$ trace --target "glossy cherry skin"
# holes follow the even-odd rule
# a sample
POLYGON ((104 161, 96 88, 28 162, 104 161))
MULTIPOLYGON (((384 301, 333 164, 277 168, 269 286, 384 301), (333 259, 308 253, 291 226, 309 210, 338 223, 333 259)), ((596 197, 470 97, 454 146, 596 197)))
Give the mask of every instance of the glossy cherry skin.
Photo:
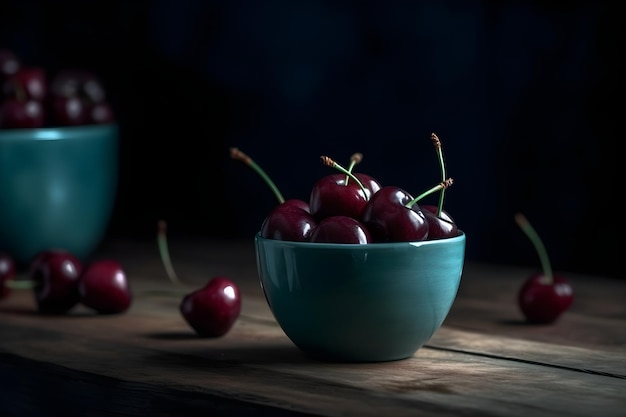
POLYGON ((383 186, 375 178, 367 174, 363 173, 353 173, 354 177, 355 175, 363 185, 366 190, 368 195, 368 199, 379 190, 383 186))
POLYGON ((309 213, 310 213, 310 207, 308 203, 303 200, 297 199, 289 199, 284 201, 281 205, 284 206, 289 206, 299 208, 309 213))
POLYGON ((548 324, 553 322, 564 312, 571 306, 574 296, 573 288, 569 282, 565 277, 558 275, 553 275, 553 282, 548 282, 542 273, 535 273, 525 281, 518 294, 518 304, 527 321, 531 323, 544 324, 548 324))
POLYGON ((39 67, 21 67, 13 74, 8 76, 3 83, 3 92, 6 97, 16 98, 20 100, 32 99, 42 102, 47 97, 47 77, 44 69, 39 67))
POLYGON ((0 128, 12 129, 13 128, 35 128, 43 126, 45 122, 45 109, 41 102, 34 100, 20 100, 13 98, 5 98, 0 105, 0 128))
POLYGON ((108 102, 101 102, 97 103, 92 103, 88 106, 87 119, 89 124, 100 124, 111 123, 115 120, 115 116, 113 110, 111 106, 108 102))
POLYGON ((341 215, 355 218, 356 219, 360 218, 363 209, 370 198, 380 187, 377 181, 370 177, 363 174, 354 174, 361 182, 363 177, 365 183, 362 182, 365 188, 365 193, 354 179, 349 178, 346 185, 346 174, 332 174, 319 179, 314 185, 311 192, 309 202, 311 213, 315 219, 319 221, 327 217, 341 215))
POLYGON ((317 226, 317 222, 310 213, 308 204, 301 200, 294 199, 286 201, 274 208, 264 220, 261 229, 261 236, 266 238, 289 241, 308 241, 313 231, 317 226))
POLYGON ((122 266, 118 261, 110 259, 105 259, 91 262, 83 269, 78 283, 78 287, 81 303, 101 314, 115 314, 125 312, 131 305, 133 297, 127 276, 122 266))
POLYGON ((205 286, 190 293, 184 296, 179 306, 180 313, 186 321, 200 337, 220 337, 227 333, 232 327, 239 316, 241 311, 241 295, 238 287, 231 279, 221 276, 216 276, 209 280, 205 286))
POLYGON ((8 281, 14 279, 16 272, 15 262, 11 256, 6 253, 0 253, 0 299, 7 297, 10 293, 11 289, 6 285, 8 281))
POLYGON ((89 120, 90 116, 88 107, 82 99, 78 97, 72 96, 67 97, 63 96, 52 97, 50 101, 50 107, 49 116, 53 124, 64 126, 73 126, 86 124, 89 120))
POLYGON ((106 98, 105 90, 101 82, 96 75, 88 71, 79 69, 64 69, 56 74, 51 83, 51 94, 57 97, 79 97, 84 99, 89 102, 94 103, 104 102, 106 98))
POLYGON ((324 243, 364 244, 371 243, 371 235, 363 223, 351 217, 345 216, 331 216, 320 221, 317 227, 313 232, 310 239, 311 242, 324 243))
POLYGON ((34 292, 35 299, 39 313, 48 314, 64 314, 80 302, 80 295, 78 289, 78 283, 79 277, 82 271, 82 264, 74 255, 69 252, 61 250, 50 250, 41 252, 37 255, 31 264, 29 273, 31 279, 35 283, 34 292))
POLYGON ((361 220, 366 226, 370 232, 374 242, 420 241, 427 239, 429 227, 425 215, 415 207, 409 208, 405 206, 414 198, 407 192, 396 186, 385 186, 375 193, 364 208, 361 220))
POLYGON ((452 217, 447 212, 443 211, 439 217, 436 214, 438 207, 433 205, 422 205, 418 208, 425 216, 429 226, 429 230, 427 240, 441 239, 458 236, 459 234, 458 228, 452 217))

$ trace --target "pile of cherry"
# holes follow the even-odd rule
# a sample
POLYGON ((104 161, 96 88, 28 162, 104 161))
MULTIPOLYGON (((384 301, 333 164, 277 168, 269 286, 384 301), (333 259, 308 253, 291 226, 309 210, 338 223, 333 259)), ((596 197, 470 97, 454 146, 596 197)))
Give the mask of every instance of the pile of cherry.
POLYGON ((53 249, 40 252, 29 265, 28 274, 28 279, 17 279, 15 262, 11 256, 5 253, 0 254, 0 299, 8 297, 13 289, 32 289, 38 312, 42 314, 65 314, 80 303, 100 314, 113 314, 125 312, 131 306, 132 296, 127 277, 119 261, 108 259, 98 260, 84 265, 71 252, 53 249))
POLYGON ((7 129, 72 126, 109 123, 114 121, 114 115, 101 80, 92 72, 82 69, 64 69, 49 75, 44 67, 25 65, 13 51, 6 49, 0 49, 0 128, 7 129))
POLYGON ((261 236, 266 238, 291 241, 326 243, 362 244, 372 243, 417 241, 441 239, 458 236, 460 232, 454 220, 443 208, 444 191, 454 182, 446 176, 439 137, 433 133, 431 138, 439 156, 442 174, 442 181, 416 197, 396 186, 383 186, 370 175, 353 172, 354 166, 361 162, 362 154, 356 153, 352 156, 350 165, 347 169, 327 156, 321 156, 322 163, 341 172, 322 177, 313 185, 309 201, 294 199, 285 199, 275 185, 257 164, 248 156, 237 148, 231 148, 231 157, 243 162, 256 170, 274 191, 279 203, 264 220, 261 229, 261 236), (427 196, 439 192, 439 205, 417 205, 418 201, 427 196))

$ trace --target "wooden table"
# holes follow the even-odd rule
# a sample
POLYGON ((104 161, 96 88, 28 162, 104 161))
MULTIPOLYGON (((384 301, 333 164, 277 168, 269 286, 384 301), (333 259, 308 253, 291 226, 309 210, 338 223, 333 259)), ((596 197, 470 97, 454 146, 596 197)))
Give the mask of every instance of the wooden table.
POLYGON ((113 257, 123 262, 135 295, 131 309, 122 315, 100 316, 80 306, 60 318, 37 315, 30 291, 14 291, 10 298, 0 301, 0 416, 353 416, 357 417, 446 416, 626 416, 626 280, 568 274, 577 294, 572 308, 553 325, 525 325, 515 302, 516 291, 531 270, 467 262, 457 300, 443 327, 412 358, 393 362, 366 364, 327 363, 309 358, 296 349, 274 321, 258 285, 252 241, 169 241, 177 273, 191 290, 218 273, 229 276, 240 285, 243 296, 242 314, 232 330, 221 338, 198 338, 178 313, 179 295, 158 294, 174 288, 165 275, 155 242, 113 242, 103 246, 96 257, 113 257))

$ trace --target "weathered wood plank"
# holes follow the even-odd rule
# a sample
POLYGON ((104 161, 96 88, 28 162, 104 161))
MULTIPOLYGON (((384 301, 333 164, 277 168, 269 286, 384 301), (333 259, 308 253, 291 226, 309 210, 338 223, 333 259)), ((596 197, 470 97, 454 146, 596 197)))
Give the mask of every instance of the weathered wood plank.
MULTIPOLYGON (((263 310, 263 303, 249 303, 241 319, 227 336, 219 339, 199 339, 192 334, 178 316, 172 313, 170 300, 163 302, 157 315, 149 300, 141 300, 129 314, 118 316, 94 316, 81 310, 68 317, 41 317, 29 312, 25 302, 13 299, 14 308, 2 313, 0 350, 5 361, 11 356, 82 373, 87 384, 97 384, 91 378, 111 378, 110 384, 151 390, 155 387, 188 393, 204 393, 208 403, 221 399, 327 416, 412 415, 487 415, 560 415, 583 416, 592 412, 607 416, 618 416, 625 408, 626 379, 601 375, 607 363, 619 364, 623 370, 623 359, 609 352, 602 357, 589 350, 493 337, 486 338, 479 334, 442 328, 428 345, 409 360, 377 364, 333 364, 310 359, 299 352, 270 318, 254 315, 254 311, 263 310), (596 374, 575 369, 586 358, 596 374)), ((73 392, 73 396, 87 395, 82 401, 90 403, 89 392, 73 392)), ((32 386, 30 402, 37 398, 37 391, 32 386)))
POLYGON ((164 274, 155 248, 127 244, 110 249, 101 256, 114 256, 124 262, 136 295, 131 310, 119 316, 99 316, 80 306, 66 316, 50 317, 37 315, 31 294, 19 291, 0 303, 0 415, 17 416, 41 415, 44 410, 53 415, 93 415, 166 416, 177 410, 186 415, 366 416, 528 416, 626 416, 626 308, 623 304, 625 283, 598 278, 574 277, 579 294, 573 309, 556 324, 548 326, 529 326, 520 322, 513 295, 527 270, 485 265, 467 265, 458 299, 444 325, 414 357, 403 361, 372 364, 339 364, 313 360, 297 350, 276 324, 259 288, 250 244, 237 242, 217 245, 188 245, 171 254, 179 263, 178 272, 192 288, 216 273, 228 275, 240 282, 244 296, 242 316, 228 335, 215 339, 197 338, 178 313, 179 295, 157 295, 172 288, 164 274))

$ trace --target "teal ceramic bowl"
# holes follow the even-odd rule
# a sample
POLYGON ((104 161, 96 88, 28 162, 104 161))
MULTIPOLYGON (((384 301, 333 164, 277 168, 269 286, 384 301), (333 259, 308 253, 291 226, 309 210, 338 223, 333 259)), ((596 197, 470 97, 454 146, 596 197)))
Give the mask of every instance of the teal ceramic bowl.
POLYGON ((257 234, 255 238, 256 259, 261 286, 273 315, 284 332, 299 349, 313 357, 325 360, 344 362, 382 362, 409 358, 426 343, 441 325, 452 307, 459 287, 464 264, 466 236, 431 241, 371 244, 367 245, 294 242, 266 239, 257 234))
POLYGON ((88 257, 101 242, 108 226, 115 201, 118 177, 118 126, 114 124, 70 127, 0 130, 0 251, 9 253, 17 263, 24 264, 30 262, 35 254, 42 250, 56 248, 68 250, 81 259, 88 257))

